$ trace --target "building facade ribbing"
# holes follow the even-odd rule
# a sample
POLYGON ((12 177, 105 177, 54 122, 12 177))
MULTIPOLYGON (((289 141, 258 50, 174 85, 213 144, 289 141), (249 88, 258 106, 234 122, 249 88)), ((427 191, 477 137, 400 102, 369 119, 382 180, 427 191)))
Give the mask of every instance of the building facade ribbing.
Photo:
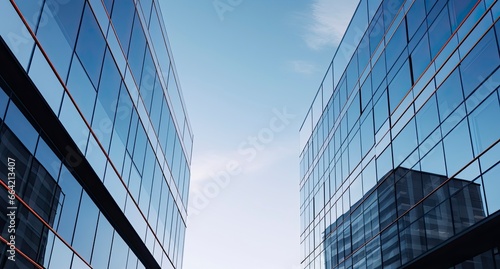
POLYGON ((157 0, 44 0, 40 1, 8 0, 0 1, 0 208, 0 268, 182 268, 193 135, 186 112, 159 4, 157 0))
POLYGON ((361 0, 322 82, 301 128, 300 180, 302 269, 357 268, 500 268, 499 244, 500 204, 498 193, 500 186, 500 120, 500 57, 499 53, 500 33, 500 2, 491 0, 469 1, 440 0, 436 1, 418 0, 361 0), (410 189, 400 188, 409 181, 402 171, 434 176, 438 180, 414 182, 410 189))

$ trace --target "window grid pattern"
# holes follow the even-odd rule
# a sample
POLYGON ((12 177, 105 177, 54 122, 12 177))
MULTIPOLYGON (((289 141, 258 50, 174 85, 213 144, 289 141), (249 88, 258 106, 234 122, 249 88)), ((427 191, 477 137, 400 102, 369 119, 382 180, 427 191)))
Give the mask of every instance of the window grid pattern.
POLYGON ((301 240, 303 256, 303 268, 386 268, 397 267, 417 257, 446 238, 434 238, 433 234, 418 234, 419 226, 432 230, 446 229, 441 232, 450 236, 498 211, 500 202, 492 193, 498 185, 491 176, 497 168, 500 132, 490 129, 500 127, 494 117, 500 115, 498 84, 499 68, 498 35, 499 31, 498 14, 499 4, 495 1, 387 1, 367 12, 368 1, 361 1, 339 48, 351 45, 344 65, 339 60, 339 50, 328 70, 301 131, 304 146, 301 155, 301 240), (416 195, 398 188, 399 177, 393 176, 401 169, 409 169, 414 172, 437 175, 446 187, 426 187, 416 195), (459 196, 470 202, 464 206, 474 213, 460 217, 462 222, 437 221, 439 216, 448 218, 456 213, 448 204, 459 196), (432 203, 435 196, 454 182, 472 182, 465 187, 447 190, 440 203, 432 203), (362 37, 353 40, 351 29, 368 29, 362 37), (392 191, 382 192, 385 185, 392 186, 392 191), (324 108, 317 110, 318 96, 324 108), (360 17, 368 18, 369 23, 365 25, 360 17), (314 124, 311 132, 308 123, 314 124), (464 191, 470 187, 475 191, 464 191))
POLYGON ((12 19, 12 26, 2 26, 0 32, 37 87, 79 147, 123 211, 131 220, 134 227, 159 263, 166 268, 182 266, 183 247, 190 173, 191 150, 193 137, 182 99, 161 13, 156 1, 69 1, 50 0, 40 1, 33 5, 26 1, 5 1, 0 6, 2 17, 12 19))

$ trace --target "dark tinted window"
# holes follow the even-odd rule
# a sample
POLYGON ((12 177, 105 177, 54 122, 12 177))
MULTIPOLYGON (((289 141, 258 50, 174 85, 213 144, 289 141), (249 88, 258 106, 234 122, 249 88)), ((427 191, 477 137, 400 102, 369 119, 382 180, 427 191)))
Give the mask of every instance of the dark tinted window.
POLYGON ((132 24, 134 19, 135 8, 132 0, 120 0, 119 4, 113 6, 113 10, 111 16, 112 22, 116 31, 124 52, 127 52, 128 47, 132 28, 132 24))

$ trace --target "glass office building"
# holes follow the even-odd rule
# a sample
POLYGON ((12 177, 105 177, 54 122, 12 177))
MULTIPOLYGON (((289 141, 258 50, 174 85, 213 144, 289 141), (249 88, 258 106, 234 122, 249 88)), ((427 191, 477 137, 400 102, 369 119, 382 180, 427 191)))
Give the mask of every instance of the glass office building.
POLYGON ((500 175, 500 50, 500 2, 491 0, 361 0, 329 67, 300 130, 301 140, 300 171, 302 269, 356 268, 500 268, 500 175))
POLYGON ((39 1, 17 0, 1 0, 0 5, 0 268, 182 268, 193 134, 186 114, 158 0, 45 0, 39 1))

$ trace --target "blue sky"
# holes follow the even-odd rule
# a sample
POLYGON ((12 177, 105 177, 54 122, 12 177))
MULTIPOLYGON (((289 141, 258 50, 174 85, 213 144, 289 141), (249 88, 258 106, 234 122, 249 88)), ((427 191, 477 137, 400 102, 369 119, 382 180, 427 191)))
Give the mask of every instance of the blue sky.
POLYGON ((189 214, 184 257, 184 269, 300 269, 299 214, 299 128, 317 90, 357 3, 334 0, 287 1, 209 0, 168 0, 160 1, 184 97, 195 138, 193 153, 189 214))

